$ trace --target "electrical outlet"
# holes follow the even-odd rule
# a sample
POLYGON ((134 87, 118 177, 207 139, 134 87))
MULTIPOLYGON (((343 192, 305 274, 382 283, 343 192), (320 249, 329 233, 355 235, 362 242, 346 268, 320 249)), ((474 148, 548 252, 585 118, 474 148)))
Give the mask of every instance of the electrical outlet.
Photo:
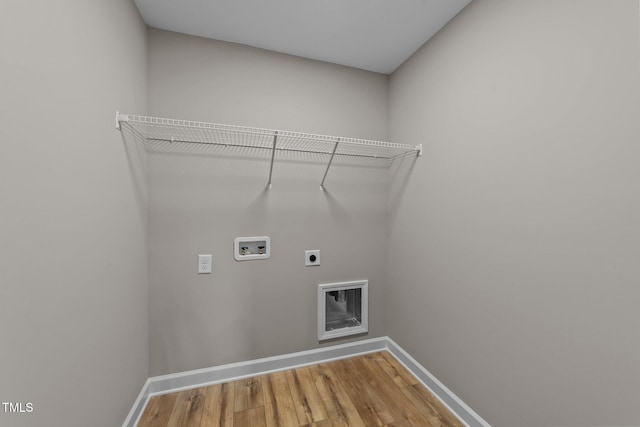
POLYGON ((198 274, 206 274, 211 273, 212 269, 212 257, 211 253, 206 255, 198 255, 198 274))
POLYGON ((305 266, 319 266, 320 264, 320 250, 306 250, 305 253, 305 266))

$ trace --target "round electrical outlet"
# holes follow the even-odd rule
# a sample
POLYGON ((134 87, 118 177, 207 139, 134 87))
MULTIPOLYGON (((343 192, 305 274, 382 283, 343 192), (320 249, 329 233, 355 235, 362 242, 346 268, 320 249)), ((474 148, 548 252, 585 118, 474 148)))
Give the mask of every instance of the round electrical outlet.
POLYGON ((320 250, 306 250, 305 253, 305 266, 319 266, 320 264, 320 250))

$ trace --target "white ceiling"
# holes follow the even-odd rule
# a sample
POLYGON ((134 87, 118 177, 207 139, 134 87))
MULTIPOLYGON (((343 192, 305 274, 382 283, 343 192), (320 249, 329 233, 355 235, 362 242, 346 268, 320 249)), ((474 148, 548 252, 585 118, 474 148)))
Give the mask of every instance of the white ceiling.
POLYGON ((146 23, 152 27, 219 40, 228 41, 279 52, 387 74, 391 73, 472 0, 134 0, 146 23))

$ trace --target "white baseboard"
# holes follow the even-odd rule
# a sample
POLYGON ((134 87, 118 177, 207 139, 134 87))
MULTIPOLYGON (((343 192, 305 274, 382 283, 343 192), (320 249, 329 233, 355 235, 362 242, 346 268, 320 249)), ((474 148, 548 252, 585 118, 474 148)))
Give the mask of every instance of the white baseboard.
POLYGON ((469 427, 491 427, 490 425, 443 384, 425 368, 389 337, 386 337, 388 351, 402 364, 454 414, 469 427))
POLYGON ((149 397, 148 389, 149 385, 150 379, 147 379, 144 384, 128 415, 123 424, 123 427, 135 427, 138 423, 139 419, 141 416, 148 401, 149 397))
POLYGON ((387 337, 381 337, 277 356, 166 375, 148 378, 122 427, 136 427, 150 397, 158 395, 250 377, 354 356, 383 350, 387 350, 417 378, 462 421, 469 427, 492 427, 486 422, 392 340, 387 337))

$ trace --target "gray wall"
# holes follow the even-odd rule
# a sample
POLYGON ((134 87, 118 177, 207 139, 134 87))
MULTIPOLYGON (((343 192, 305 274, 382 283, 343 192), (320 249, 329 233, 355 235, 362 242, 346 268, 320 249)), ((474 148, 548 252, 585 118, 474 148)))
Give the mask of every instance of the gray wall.
POLYGON ((6 414, 0 407, 0 426, 113 426, 121 424, 148 375, 145 187, 138 182, 140 158, 128 154, 119 132, 114 129, 114 110, 144 111, 146 107, 146 28, 130 0, 31 2, 4 0, 0 9, 0 138, 3 148, 0 160, 0 401, 32 403, 34 410, 31 414, 6 414))
POLYGON ((113 426, 122 422, 149 372, 153 375, 314 348, 317 283, 370 278, 371 336, 390 335, 495 426, 638 425, 640 346, 637 339, 639 178, 637 168, 640 108, 638 6, 636 0, 520 1, 476 0, 389 79, 385 76, 151 29, 147 64, 147 31, 130 1, 3 2, 0 17, 0 136, 5 148, 0 160, 0 331, 1 401, 33 402, 33 414, 0 414, 0 425, 113 426), (387 193, 387 171, 366 163, 338 164, 330 172, 325 193, 318 190, 324 159, 314 156, 282 156, 275 164, 273 190, 264 191, 269 163, 264 153, 242 150, 158 153, 149 155, 149 291, 147 287, 147 186, 144 155, 113 128, 113 111, 146 113, 153 115, 425 144, 425 157, 390 170, 391 188, 387 193), (274 251, 269 261, 235 262, 230 251, 234 236, 270 234, 274 251), (213 253, 214 274, 195 275, 197 253, 213 253), (303 268, 304 249, 322 249, 322 267, 303 268))
MULTIPOLYGON (((316 295, 318 283, 368 278, 370 282, 370 337, 386 335, 387 186, 386 170, 366 163, 338 164, 328 173, 326 193, 319 190, 326 157, 279 154, 274 166, 273 189, 265 191, 269 168, 268 154, 247 150, 207 150, 191 153, 192 148, 172 153, 161 152, 149 154, 150 373, 156 375, 308 349, 319 346, 316 337, 316 295), (235 262, 232 250, 234 237, 268 235, 272 240, 272 254, 269 260, 235 262), (197 254, 213 254, 213 274, 196 275, 197 254), (320 267, 304 268, 305 249, 321 249, 320 267)), ((226 43, 150 29, 149 50, 149 111, 157 116, 366 138, 385 139, 387 135, 387 76, 226 43)))
POLYGON ((640 288, 640 269, 638 261, 640 198, 640 84, 639 13, 637 0, 533 1, 475 0, 459 16, 392 75, 390 93, 391 139, 425 144, 425 157, 400 173, 405 188, 395 187, 390 196, 390 255, 388 301, 388 333, 465 401, 496 427, 640 425, 640 341, 638 337, 640 288))

